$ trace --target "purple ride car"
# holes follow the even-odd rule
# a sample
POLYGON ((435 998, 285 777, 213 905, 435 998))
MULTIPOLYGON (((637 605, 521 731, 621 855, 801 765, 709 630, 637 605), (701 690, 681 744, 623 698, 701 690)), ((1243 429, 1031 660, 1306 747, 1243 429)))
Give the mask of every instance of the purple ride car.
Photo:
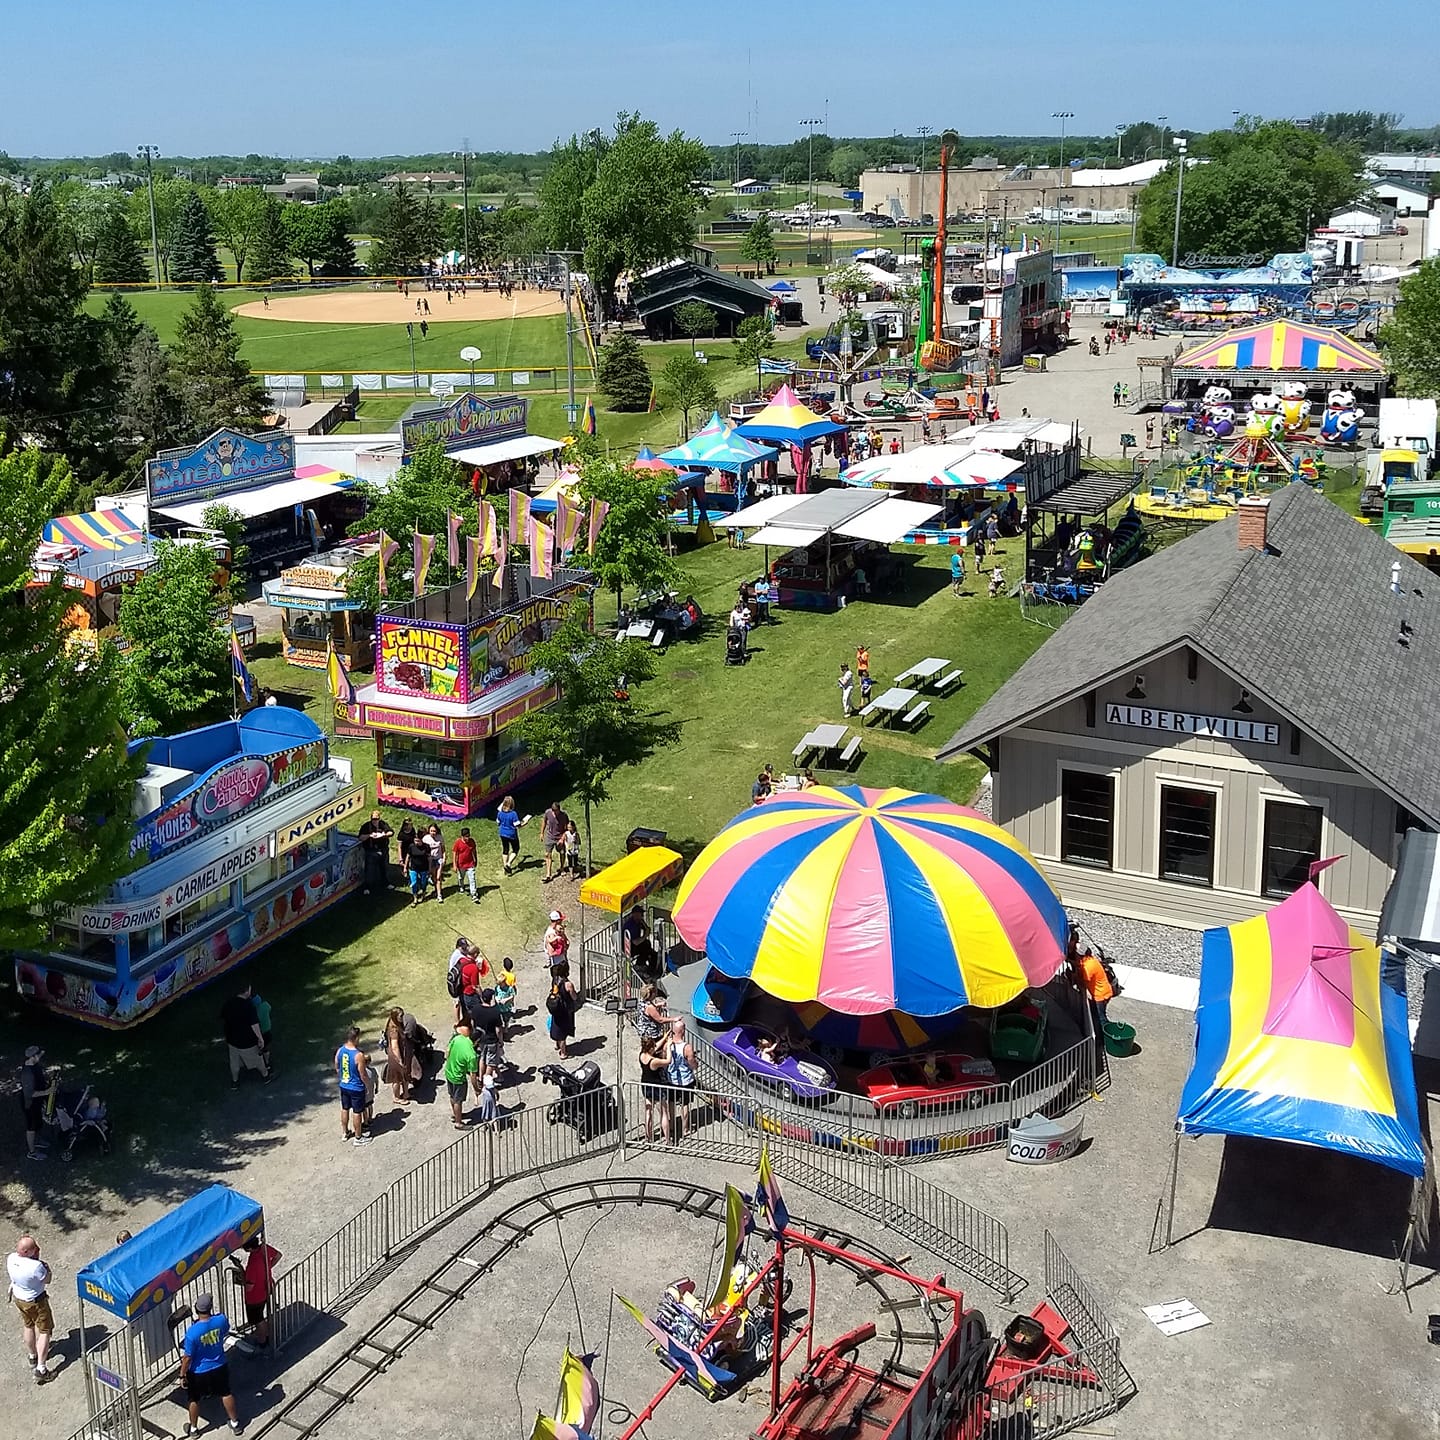
POLYGON ((763 1040, 777 1041, 775 1033, 761 1026, 748 1024, 735 1026, 719 1035, 712 1041, 714 1049, 735 1061, 748 1075, 788 1089, 796 1100, 827 1100, 835 1096, 837 1081, 833 1068, 817 1054, 808 1050, 791 1048, 778 1062, 762 1057, 758 1047, 763 1040))

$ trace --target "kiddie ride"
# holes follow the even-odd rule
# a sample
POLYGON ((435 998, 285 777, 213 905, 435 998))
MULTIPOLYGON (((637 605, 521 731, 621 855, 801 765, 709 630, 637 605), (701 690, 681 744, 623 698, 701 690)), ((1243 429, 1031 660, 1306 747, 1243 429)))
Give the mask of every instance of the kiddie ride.
POLYGON ((1141 515, 1133 502, 1113 528, 1100 521, 1085 526, 1072 536, 1065 537, 1066 548, 1059 562, 1044 578, 1029 582, 1023 587, 1026 599, 1038 603, 1074 605, 1093 595, 1099 584, 1139 556, 1145 539, 1141 515))

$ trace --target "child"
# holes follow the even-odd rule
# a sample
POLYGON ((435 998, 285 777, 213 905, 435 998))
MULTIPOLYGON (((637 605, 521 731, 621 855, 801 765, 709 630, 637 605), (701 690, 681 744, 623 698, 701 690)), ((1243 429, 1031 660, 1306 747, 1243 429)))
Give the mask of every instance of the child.
POLYGON ((505 957, 501 964, 499 977, 495 990, 495 1004, 500 1013, 502 1021, 502 1032, 505 1040, 509 1040, 509 1027, 513 1018, 518 989, 517 977, 511 957, 505 957))
POLYGON ((870 703, 873 684, 871 676, 868 669, 860 674, 860 682, 862 708, 870 703))
POLYGON ((564 846, 565 868, 572 877, 578 878, 580 874, 580 839, 576 822, 570 819, 564 834, 564 846))
POLYGON ((477 1115, 480 1124, 490 1124, 498 1119, 498 1107, 495 1086, 495 1076, 488 1072, 482 1077, 480 1099, 477 1115))
POLYGON ((466 826, 461 831, 452 848, 452 855, 460 891, 463 895, 468 891, 474 903, 479 904, 479 899, 476 875, 477 855, 475 843, 470 829, 466 826))
POLYGON ((988 594, 992 598, 1002 593, 1005 588, 1005 575, 1002 567, 997 564, 991 572, 988 589, 988 594))

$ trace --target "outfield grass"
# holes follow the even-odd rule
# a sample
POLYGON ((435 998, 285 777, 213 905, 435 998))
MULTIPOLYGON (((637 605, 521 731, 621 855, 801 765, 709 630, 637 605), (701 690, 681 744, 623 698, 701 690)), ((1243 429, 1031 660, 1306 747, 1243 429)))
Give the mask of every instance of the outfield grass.
MULTIPOLYGON (((231 1100, 215 1018, 227 990, 223 983, 184 997, 135 1031, 113 1036, 21 1011, 12 986, 0 987, 0 1023, 46 1048, 52 1062, 94 1080, 109 1104, 119 1143, 109 1159, 86 1157, 83 1187, 57 1186, 46 1194, 47 1223, 59 1228, 92 1224, 98 1195, 138 1201, 180 1196, 226 1172, 236 1145, 270 1145, 290 1114, 332 1102, 328 1067, 337 1037, 352 1019, 374 1036, 385 1008, 398 1001, 425 1018, 445 1015, 444 961, 459 927, 493 954, 519 957, 532 1002, 545 911, 556 901, 574 911, 574 886, 541 887, 535 828, 525 830, 526 866, 499 888, 497 839, 491 822, 476 820, 482 882, 488 887, 481 904, 408 909, 398 896, 353 899, 265 951, 243 971, 274 1007, 278 1051, 287 1081, 268 1099, 262 1124, 231 1100), (166 1104, 185 1097, 183 1121, 166 1104)), ((881 688, 916 659, 937 654, 965 666, 967 684, 951 698, 932 700, 932 719, 919 734, 867 730, 864 758, 854 776, 822 771, 822 779, 875 787, 896 785, 968 800, 981 774, 977 762, 936 765, 933 752, 1050 632, 1023 621, 1016 600, 984 598, 983 586, 958 599, 949 592, 946 554, 935 548, 904 552, 917 560, 906 592, 892 600, 856 603, 833 615, 784 612, 778 624, 756 631, 751 659, 744 667, 724 667, 724 620, 740 580, 759 574, 763 551, 730 549, 722 542, 682 555, 683 581, 709 617, 700 639, 675 645, 660 658, 658 679, 636 692, 637 703, 670 713, 682 725, 681 743, 614 777, 610 800, 594 813, 597 864, 619 857, 628 831, 639 824, 661 828, 689 860, 749 800, 750 786, 764 762, 789 769, 791 747, 814 723, 839 719, 838 665, 864 641, 881 688)), ((259 645, 253 664, 259 682, 327 724, 323 676, 286 666, 272 640, 259 645)), ((356 782, 373 786, 374 745, 341 740, 333 751, 352 760, 356 782)), ((562 779, 524 791, 521 809, 538 814, 553 793, 578 817, 562 779)), ((1002 558, 1013 580, 1023 562, 1021 545, 1012 541, 1002 558)), ((602 626, 613 617, 613 598, 602 594, 596 602, 602 626)), ((22 1192, 5 1190, 0 1210, 13 1209, 22 1192)))

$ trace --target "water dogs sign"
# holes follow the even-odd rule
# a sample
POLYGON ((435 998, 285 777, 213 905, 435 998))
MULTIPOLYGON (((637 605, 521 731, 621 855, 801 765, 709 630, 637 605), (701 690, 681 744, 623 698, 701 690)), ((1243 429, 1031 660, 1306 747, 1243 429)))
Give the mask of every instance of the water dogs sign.
POLYGON ((528 414, 528 398, 513 395, 482 398, 468 391, 444 405, 417 411, 401 422, 402 451, 408 457, 425 444, 438 443, 447 451, 480 444, 487 444, 527 434, 528 414))
POLYGON ((197 446, 162 451, 146 463, 146 479, 150 502, 209 498, 292 477, 296 463, 294 438, 280 429, 252 436, 221 428, 197 446))

